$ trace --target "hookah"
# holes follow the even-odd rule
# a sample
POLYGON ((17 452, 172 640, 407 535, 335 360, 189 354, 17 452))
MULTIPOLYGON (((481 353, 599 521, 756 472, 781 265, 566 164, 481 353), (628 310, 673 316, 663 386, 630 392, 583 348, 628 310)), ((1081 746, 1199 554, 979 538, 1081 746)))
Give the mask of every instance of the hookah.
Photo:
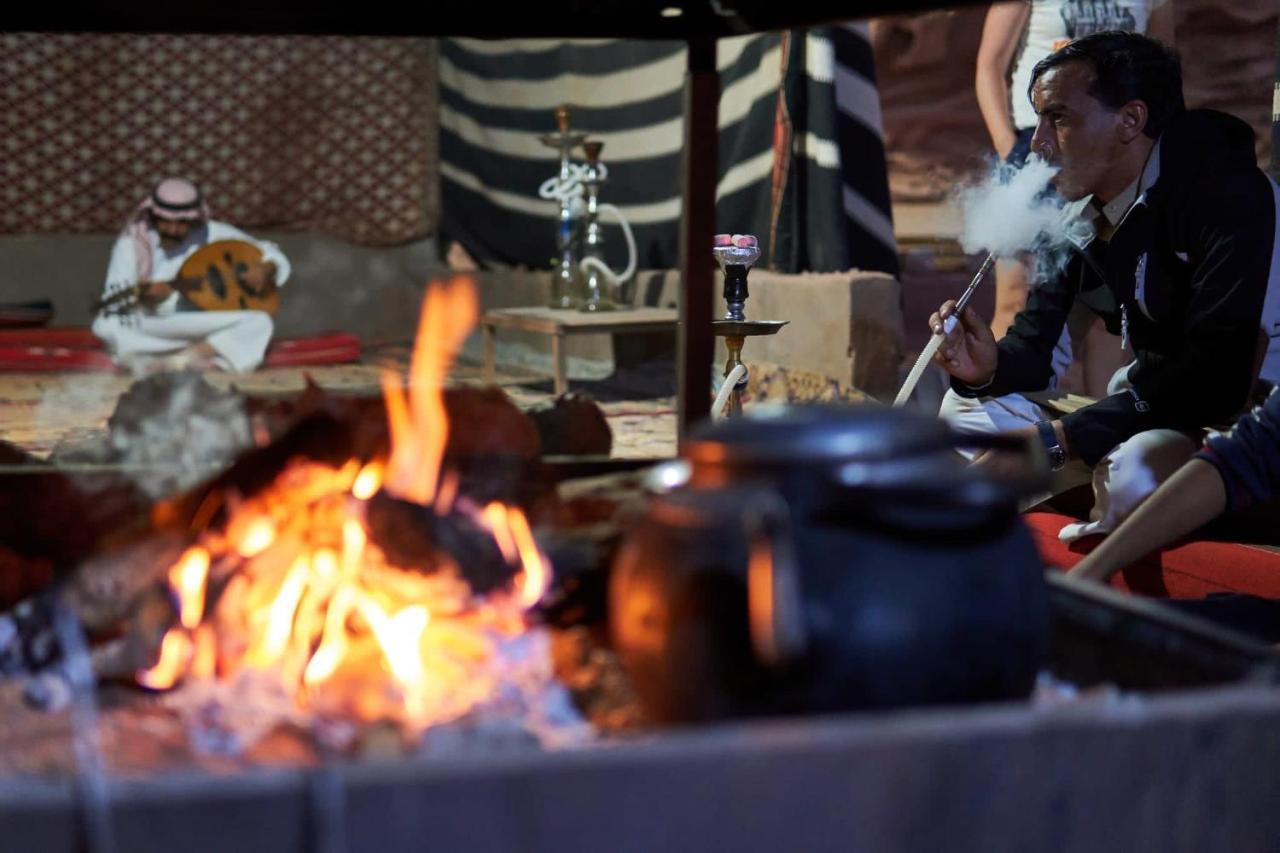
POLYGON ((598 202, 599 185, 607 179, 608 169, 598 158, 604 143, 599 141, 586 141, 583 146, 587 161, 582 180, 586 196, 585 229, 583 257, 579 263, 581 272, 585 279, 585 298, 579 310, 589 312, 613 310, 624 306, 618 298, 621 284, 634 274, 637 254, 634 238, 629 225, 615 205, 598 202), (609 212, 618 220, 627 243, 629 256, 628 264, 622 273, 616 274, 603 261, 603 236, 598 215, 603 209, 609 212))
POLYGON ((741 397, 748 384, 748 371, 740 357, 747 337, 776 334, 789 320, 747 320, 745 312, 745 304, 748 297, 748 273, 760 254, 757 238, 753 235, 719 234, 714 237, 712 252, 724 275, 723 297, 727 307, 725 317, 712 323, 714 335, 724 337, 728 355, 724 370, 724 381, 712 407, 712 418, 741 415, 742 411, 741 397))
POLYGON ((620 307, 616 298, 622 283, 630 279, 636 270, 637 254, 634 236, 628 223, 617 206, 598 202, 599 185, 607 179, 608 169, 598 158, 604 143, 596 141, 586 142, 586 134, 570 132, 570 111, 568 105, 560 105, 555 111, 558 133, 540 135, 541 143, 560 151, 560 169, 558 175, 544 181, 538 189, 539 197, 558 202, 557 250, 560 256, 553 269, 550 307, 563 309, 580 308, 585 311, 611 310, 620 307), (628 248, 628 264, 621 273, 616 273, 602 261, 603 234, 599 222, 599 212, 607 212, 615 218, 622 229, 628 248), (587 164, 572 163, 570 153, 581 144, 587 156, 587 164), (577 243, 580 228, 583 232, 586 258, 577 259, 577 243), (581 227, 577 221, 585 216, 585 222, 581 227))
POLYGON ((576 308, 578 303, 575 246, 575 209, 581 205, 583 167, 571 162, 570 153, 586 139, 586 134, 570 132, 570 108, 566 105, 560 105, 554 110, 558 133, 540 135, 539 139, 545 145, 558 150, 560 154, 560 166, 558 175, 548 179, 541 184, 538 191, 540 198, 557 201, 559 205, 556 239, 558 258, 552 273, 550 308, 576 308))

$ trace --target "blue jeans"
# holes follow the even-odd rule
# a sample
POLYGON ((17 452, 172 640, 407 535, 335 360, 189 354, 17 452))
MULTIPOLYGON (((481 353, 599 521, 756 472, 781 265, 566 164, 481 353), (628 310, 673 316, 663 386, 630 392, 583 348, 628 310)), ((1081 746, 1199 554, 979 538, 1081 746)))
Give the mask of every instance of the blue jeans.
POLYGON ((1030 152, 1030 144, 1034 131, 1034 127, 1018 129, 1015 144, 1003 162, 1015 168, 1022 168, 1030 152))

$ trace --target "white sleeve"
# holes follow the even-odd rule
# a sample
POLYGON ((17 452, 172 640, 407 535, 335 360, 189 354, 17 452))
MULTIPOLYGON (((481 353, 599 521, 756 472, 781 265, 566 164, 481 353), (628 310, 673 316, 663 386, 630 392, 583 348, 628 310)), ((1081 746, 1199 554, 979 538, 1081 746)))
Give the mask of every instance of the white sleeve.
POLYGON ((106 297, 125 288, 131 287, 138 283, 137 260, 137 253, 132 237, 122 236, 116 240, 112 250, 103 289, 103 296, 106 297))
POLYGON ((210 221, 208 225, 209 231, 209 242, 224 240, 240 240, 256 246, 263 254, 264 261, 274 263, 277 269, 276 280, 277 285, 282 285, 290 278, 291 266, 289 261, 277 244, 252 237, 234 226, 223 222, 210 221))

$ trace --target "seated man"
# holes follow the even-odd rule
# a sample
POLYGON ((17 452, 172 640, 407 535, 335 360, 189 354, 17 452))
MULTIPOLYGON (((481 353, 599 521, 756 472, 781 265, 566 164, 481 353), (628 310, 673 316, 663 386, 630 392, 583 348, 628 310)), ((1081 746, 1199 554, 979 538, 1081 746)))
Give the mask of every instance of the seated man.
MULTIPOLYGON (((1252 131, 1242 120, 1214 111, 1184 109, 1179 59, 1156 41, 1133 33, 1101 33, 1081 38, 1045 58, 1033 69, 1030 96, 1039 118, 1031 148, 1059 170, 1053 181, 1065 199, 1093 208, 1097 236, 1073 256, 1062 275, 1037 283, 1008 333, 997 344, 986 322, 968 308, 935 358, 953 379, 941 414, 963 429, 1037 435, 1056 470, 1080 459, 1081 483, 1092 479, 1095 502, 1089 522, 1064 528, 1062 539, 1111 530, 1196 450, 1206 427, 1230 423, 1245 407, 1255 377, 1280 380, 1280 263, 1276 264, 1277 187, 1256 165, 1252 131), (1069 314, 1082 305, 1102 317, 1133 361, 1117 372, 1104 399, 1057 419, 1023 395, 1046 389, 1052 376, 1052 354, 1069 314)), ((954 307, 949 301, 929 321, 936 332, 954 307)), ((989 455, 976 464, 999 462, 989 455)))
POLYGON ((241 240, 257 246, 263 252, 263 262, 249 267, 243 276, 246 286, 256 289, 282 284, 289 278, 290 264, 276 244, 255 240, 229 224, 212 220, 199 188, 188 179, 170 178, 161 181, 135 211, 114 245, 106 278, 104 299, 137 285, 139 309, 125 314, 100 311, 93 324, 93 332, 104 341, 118 364, 135 369, 159 366, 213 368, 239 372, 250 371, 260 364, 274 329, 269 314, 257 310, 180 311, 180 295, 174 284, 183 263, 200 247, 219 240, 241 240))

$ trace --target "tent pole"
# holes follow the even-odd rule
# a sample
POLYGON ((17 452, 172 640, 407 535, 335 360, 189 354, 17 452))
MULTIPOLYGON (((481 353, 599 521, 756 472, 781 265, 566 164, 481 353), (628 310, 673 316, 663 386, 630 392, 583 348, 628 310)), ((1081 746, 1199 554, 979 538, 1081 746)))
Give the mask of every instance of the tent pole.
POLYGON ((709 416, 714 337, 711 328, 714 279, 711 248, 715 227, 715 196, 718 168, 718 119, 719 85, 714 36, 689 38, 684 96, 683 198, 679 250, 681 289, 677 359, 678 380, 678 438, 683 441, 690 427, 709 416))

